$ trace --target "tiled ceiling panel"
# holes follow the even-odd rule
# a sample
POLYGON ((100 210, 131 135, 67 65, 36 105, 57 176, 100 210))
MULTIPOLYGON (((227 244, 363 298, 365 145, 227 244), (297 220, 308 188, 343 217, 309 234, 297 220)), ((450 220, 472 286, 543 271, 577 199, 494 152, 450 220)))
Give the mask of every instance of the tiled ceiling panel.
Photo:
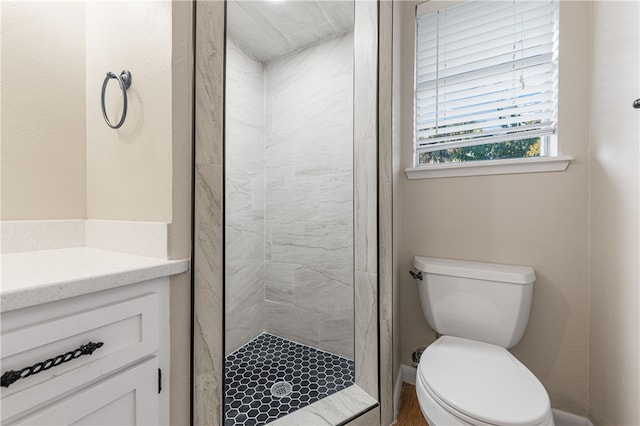
POLYGON ((271 0, 253 1, 233 0, 228 2, 227 12, 228 21, 227 26, 228 35, 234 42, 261 62, 266 63, 281 56, 319 42, 345 33, 353 29, 354 5, 353 1, 321 1, 271 0))

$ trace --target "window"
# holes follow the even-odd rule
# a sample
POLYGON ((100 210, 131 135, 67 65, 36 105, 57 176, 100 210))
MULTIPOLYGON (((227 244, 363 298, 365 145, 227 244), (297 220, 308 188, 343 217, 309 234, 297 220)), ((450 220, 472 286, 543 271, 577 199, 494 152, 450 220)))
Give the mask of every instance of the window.
POLYGON ((556 131, 558 50, 558 1, 469 1, 436 11, 438 0, 420 4, 417 9, 415 80, 415 167, 425 169, 441 163, 456 164, 474 161, 537 157, 547 157, 555 154, 554 140, 556 131))

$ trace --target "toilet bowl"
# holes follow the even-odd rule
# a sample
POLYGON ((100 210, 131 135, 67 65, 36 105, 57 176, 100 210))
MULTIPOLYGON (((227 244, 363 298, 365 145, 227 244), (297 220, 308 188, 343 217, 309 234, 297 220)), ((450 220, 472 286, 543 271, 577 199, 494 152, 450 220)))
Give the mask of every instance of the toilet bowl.
POLYGON ((507 350, 519 342, 525 330, 528 319, 535 273, 530 267, 503 265, 423 257, 414 257, 414 267, 420 272, 415 275, 424 316, 431 327, 442 336, 423 351, 417 371, 416 390, 420 407, 430 426, 449 425, 510 426, 554 426, 548 393, 537 378, 507 350))
POLYGON ((531 372, 505 349, 496 345, 448 336, 443 336, 425 350, 421 358, 416 377, 416 390, 420 407, 430 426, 445 425, 482 425, 521 426, 554 425, 548 396, 543 386, 531 372))

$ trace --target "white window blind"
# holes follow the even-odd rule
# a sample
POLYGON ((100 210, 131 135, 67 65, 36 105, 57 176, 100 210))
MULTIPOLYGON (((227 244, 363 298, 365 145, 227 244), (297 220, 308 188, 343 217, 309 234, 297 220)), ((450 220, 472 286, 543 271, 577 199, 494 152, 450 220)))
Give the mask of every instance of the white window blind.
MULTIPOLYGON (((431 152, 541 138, 555 134, 556 125, 557 93, 558 21, 558 4, 557 0, 535 1, 470 1, 438 11, 417 16, 416 68, 415 77, 415 148, 417 165, 437 162, 431 152)), ((535 155, 547 155, 543 146, 535 155)))

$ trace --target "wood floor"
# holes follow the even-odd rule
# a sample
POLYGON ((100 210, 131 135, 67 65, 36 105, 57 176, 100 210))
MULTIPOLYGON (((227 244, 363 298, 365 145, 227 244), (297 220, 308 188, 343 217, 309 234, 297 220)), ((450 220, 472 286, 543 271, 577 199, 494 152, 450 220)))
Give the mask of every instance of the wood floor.
POLYGON ((428 426, 428 425, 421 412, 417 398, 415 386, 407 383, 403 383, 401 393, 397 420, 395 424, 397 426, 428 426))

